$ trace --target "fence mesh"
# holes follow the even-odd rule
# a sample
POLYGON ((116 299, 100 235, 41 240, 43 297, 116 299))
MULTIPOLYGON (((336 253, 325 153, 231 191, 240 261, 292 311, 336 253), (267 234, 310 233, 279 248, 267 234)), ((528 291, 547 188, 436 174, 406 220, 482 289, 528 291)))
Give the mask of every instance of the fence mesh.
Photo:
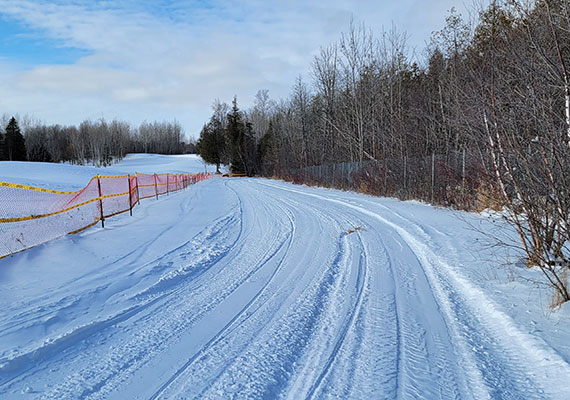
POLYGON ((374 195, 394 197, 402 199, 418 199, 434 204, 454 207, 469 210, 478 209, 481 196, 491 180, 489 174, 488 161, 479 154, 462 151, 458 151, 443 155, 434 154, 427 157, 403 157, 361 162, 350 162, 312 166, 291 171, 284 176, 294 182, 350 190, 354 190, 374 195))
POLYGON ((151 175, 138 173, 134 175, 112 176, 99 176, 92 178, 84 188, 75 192, 65 192, 4 182, 0 182, 0 258, 40 244, 69 233, 75 233, 87 228, 106 218, 131 210, 142 199, 184 189, 191 184, 210 178, 211 174, 157 174, 151 175))

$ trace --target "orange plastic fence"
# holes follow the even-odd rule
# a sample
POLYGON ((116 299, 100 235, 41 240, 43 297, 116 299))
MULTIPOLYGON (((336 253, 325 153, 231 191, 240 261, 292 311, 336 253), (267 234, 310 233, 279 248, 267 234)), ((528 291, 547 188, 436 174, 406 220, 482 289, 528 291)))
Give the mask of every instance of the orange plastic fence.
POLYGON ((212 174, 156 174, 152 175, 138 173, 134 175, 112 176, 97 176, 92 178, 84 189, 74 192, 66 192, 4 182, 0 182, 0 258, 4 257, 48 241, 69 233, 77 233, 101 221, 104 226, 104 219, 123 212, 130 211, 142 199, 180 190, 194 183, 210 178, 212 174))

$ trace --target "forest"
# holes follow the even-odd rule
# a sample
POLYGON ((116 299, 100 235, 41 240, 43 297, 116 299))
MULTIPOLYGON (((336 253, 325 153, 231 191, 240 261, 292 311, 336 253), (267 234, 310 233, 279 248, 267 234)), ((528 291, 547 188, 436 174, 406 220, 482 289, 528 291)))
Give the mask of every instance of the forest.
POLYGON ((241 111, 235 97, 231 106, 219 100, 213 102, 213 114, 202 130, 197 148, 204 159, 215 164, 229 164, 234 173, 280 178, 302 183, 362 191, 370 194, 422 200, 436 204, 469 210, 502 209, 520 237, 518 245, 526 254, 528 265, 540 268, 561 302, 570 300, 568 287, 570 224, 570 54, 570 6, 567 0, 540 0, 533 2, 505 0, 494 1, 472 21, 465 20, 452 8, 443 28, 432 34, 424 57, 412 57, 406 43, 407 35, 394 28, 375 36, 367 27, 353 23, 337 42, 323 47, 313 61, 308 79, 297 78, 287 99, 270 100, 268 90, 259 90, 252 109, 241 111))
POLYGON ((97 121, 85 120, 78 126, 46 125, 27 116, 10 118, 5 114, 0 119, 0 160, 18 161, 67 162, 82 165, 89 163, 98 166, 107 166, 121 159, 128 153, 145 153, 178 154, 195 151, 195 146, 191 143, 184 143, 183 127, 177 122, 144 122, 135 127, 126 122, 117 120, 107 121, 103 118, 97 121))

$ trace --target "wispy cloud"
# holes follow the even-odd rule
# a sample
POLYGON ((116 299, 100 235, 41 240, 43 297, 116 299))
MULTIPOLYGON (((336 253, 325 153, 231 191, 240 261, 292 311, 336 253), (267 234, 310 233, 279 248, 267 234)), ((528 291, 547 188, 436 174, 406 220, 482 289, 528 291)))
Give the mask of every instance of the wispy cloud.
POLYGON ((76 49, 77 58, 65 64, 20 64, 17 57, 5 58, 0 54, 0 90, 7 95, 0 99, 0 110, 33 114, 49 122, 76 123, 85 118, 117 117, 136 123, 145 120, 177 118, 184 124, 188 133, 196 134, 210 113, 210 103, 217 97, 228 101, 235 93, 246 107, 258 89, 267 88, 274 97, 286 96, 296 74, 306 74, 313 56, 321 46, 336 41, 341 31, 346 30, 351 16, 377 30, 394 22, 401 29, 410 31, 412 45, 421 46, 431 31, 441 27, 447 10, 454 4, 453 0, 431 1, 428 11, 423 1, 416 0, 388 1, 355 1, 335 0, 323 2, 313 0, 280 2, 250 0, 237 2, 216 0, 194 1, 99 1, 65 0, 54 1, 0 0, 0 15, 4 20, 16 21, 27 29, 11 35, 28 35, 50 45, 54 51, 76 49))

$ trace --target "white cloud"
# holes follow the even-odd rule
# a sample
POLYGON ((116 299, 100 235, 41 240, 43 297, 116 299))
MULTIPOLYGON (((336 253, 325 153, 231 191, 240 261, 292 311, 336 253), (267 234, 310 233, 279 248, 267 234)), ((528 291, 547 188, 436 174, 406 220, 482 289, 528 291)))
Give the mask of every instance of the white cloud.
POLYGON ((428 38, 430 31, 442 27, 446 12, 454 2, 450 0, 431 2, 428 9, 423 1, 411 0, 393 1, 357 1, 335 0, 324 3, 316 0, 277 2, 251 0, 236 2, 214 0, 208 8, 203 2, 181 1, 110 1, 100 2, 64 0, 60 1, 0 0, 0 14, 20 21, 62 46, 84 49, 89 53, 71 65, 39 65, 21 69, 0 58, 0 90, 10 95, 0 100, 0 107, 11 112, 31 113, 51 123, 79 123, 83 118, 117 117, 136 123, 146 120, 178 118, 190 134, 196 134, 209 116, 211 103, 215 97, 229 102, 235 93, 238 97, 242 107, 249 106, 257 89, 269 88, 273 97, 287 96, 297 74, 307 74, 311 60, 320 47, 336 41, 353 15, 356 21, 363 21, 378 32, 382 26, 389 27, 392 21, 401 29, 406 29, 412 33, 412 44, 419 46, 428 38))

